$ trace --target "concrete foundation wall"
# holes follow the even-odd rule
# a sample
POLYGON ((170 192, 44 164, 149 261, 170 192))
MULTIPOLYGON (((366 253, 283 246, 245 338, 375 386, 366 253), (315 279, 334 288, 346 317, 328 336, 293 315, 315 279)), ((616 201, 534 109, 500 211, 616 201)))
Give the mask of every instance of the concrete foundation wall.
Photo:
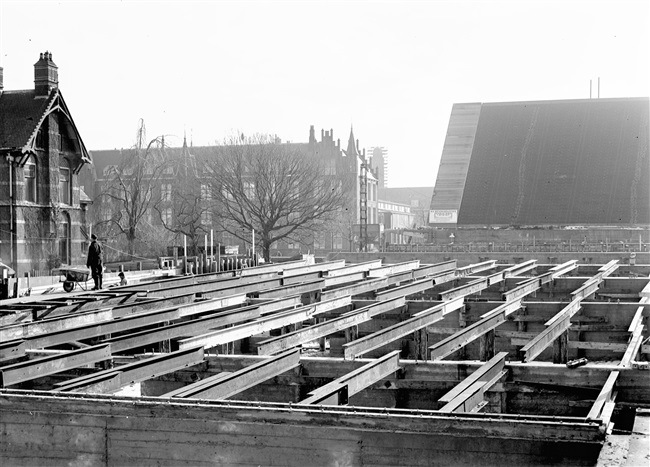
POLYGON ((446 417, 419 417, 391 414, 358 415, 344 410, 297 410, 295 406, 226 404, 201 401, 191 404, 113 397, 18 395, 14 392, 1 392, 0 397, 0 457, 5 465, 92 465, 96 466, 259 465, 303 466, 308 465, 376 465, 395 466, 418 465, 486 465, 515 466, 557 463, 564 465, 593 465, 601 447, 602 438, 597 424, 538 422, 523 424, 483 417, 458 419, 446 417))
MULTIPOLYGON (((454 259, 458 261, 456 266, 461 267, 487 260, 495 260, 499 263, 513 264, 526 260, 535 259, 540 264, 558 264, 572 260, 577 260, 582 264, 605 264, 612 260, 618 260, 620 264, 628 264, 630 256, 628 252, 540 252, 536 253, 508 252, 423 252, 413 251, 411 252, 386 252, 370 253, 336 252, 327 254, 326 261, 332 261, 338 259, 344 259, 348 262, 357 263, 381 258, 387 264, 416 260, 420 260, 421 264, 433 264, 454 259)), ((635 265, 645 265, 650 264, 650 252, 636 252, 635 265)))

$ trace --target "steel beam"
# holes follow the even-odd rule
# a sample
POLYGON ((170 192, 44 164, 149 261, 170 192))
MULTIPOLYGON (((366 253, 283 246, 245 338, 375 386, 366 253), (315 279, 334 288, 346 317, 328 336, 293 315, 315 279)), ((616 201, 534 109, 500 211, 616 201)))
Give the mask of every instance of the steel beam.
POLYGON ((255 295, 259 298, 281 298, 288 295, 299 294, 321 290, 324 288, 324 280, 321 279, 308 282, 303 282, 287 285, 265 290, 252 290, 249 292, 255 295))
POLYGON ((455 272, 457 263, 456 259, 444 262, 428 265, 422 265, 418 268, 413 271, 413 279, 416 280, 425 277, 433 276, 448 272, 455 272))
POLYGON ((95 394, 110 393, 116 391, 125 386, 138 382, 144 381, 204 362, 204 351, 203 347, 190 348, 192 349, 181 350, 156 356, 107 370, 55 384, 55 392, 79 392, 95 394))
POLYGON ((587 420, 594 420, 599 418, 606 403, 614 400, 614 388, 620 371, 612 371, 607 379, 589 412, 587 416, 587 420))
POLYGON ((111 359, 111 351, 109 345, 98 345, 78 350, 68 352, 64 354, 40 358, 28 361, 0 367, 0 387, 7 387, 22 382, 32 380, 38 378, 102 361, 111 359))
MULTIPOLYGON (((173 397, 221 400, 232 396, 292 369, 300 365, 300 349, 293 349, 251 365, 230 374, 220 374, 187 386, 183 392, 174 391, 173 397)), ((160 397, 171 397, 167 394, 160 397)))
POLYGON ((483 335, 497 327, 506 320, 509 315, 521 307, 521 300, 516 300, 499 306, 493 310, 483 315, 482 319, 463 329, 434 345, 429 347, 431 359, 436 360, 442 359, 483 335))
POLYGON ((366 273, 370 270, 378 268, 382 266, 382 259, 378 259, 370 261, 348 265, 340 268, 334 269, 328 271, 325 277, 330 278, 347 275, 361 272, 366 273))
POLYGON ((505 362, 508 352, 500 352, 473 372, 473 373, 458 384, 451 390, 441 397, 438 401, 439 403, 446 404, 450 402, 462 394, 475 383, 480 382, 483 384, 492 380, 504 370, 505 362))
POLYGON ((102 343, 110 343, 113 353, 119 353, 127 350, 178 338, 202 333, 207 330, 244 322, 249 320, 258 318, 260 315, 259 307, 254 305, 248 307, 220 312, 193 320, 167 325, 163 327, 128 334, 103 340, 102 343))
POLYGON ((413 260, 400 263, 392 264, 373 269, 369 273, 369 277, 374 278, 384 277, 392 275, 399 273, 412 271, 420 267, 420 260, 413 260))
POLYGON ((390 311, 405 305, 407 303, 404 296, 393 299, 379 302, 359 309, 351 311, 333 319, 320 323, 274 338, 265 340, 258 343, 258 353, 262 355, 265 354, 271 354, 321 338, 350 327, 370 320, 373 316, 390 311))
POLYGON ((179 341, 179 348, 184 349, 202 345, 206 348, 210 348, 263 333, 274 329, 304 321, 310 318, 314 315, 316 308, 313 304, 289 311, 273 314, 248 323, 238 324, 232 327, 206 333, 183 339, 179 341))
POLYGON ((290 269, 282 271, 282 277, 285 278, 305 274, 317 272, 322 273, 329 272, 327 271, 343 268, 345 265, 345 260, 338 260, 334 261, 324 262, 290 269))
POLYGON ((445 315, 462 307, 464 302, 463 297, 458 298, 432 307, 418 313, 411 318, 402 322, 386 328, 364 337, 343 345, 345 360, 351 360, 396 340, 428 326, 444 318, 445 315))
POLYGON ((374 291, 378 289, 386 287, 388 284, 388 277, 382 277, 376 279, 366 280, 358 283, 329 290, 325 290, 321 292, 321 300, 327 300, 348 295, 353 296, 374 291))
POLYGON ((448 290, 439 294, 439 300, 450 300, 458 297, 462 297, 474 294, 488 288, 488 278, 482 278, 473 280, 461 286, 454 288, 448 290))
POLYGON ((317 404, 332 401, 333 395, 337 394, 345 387, 346 396, 350 397, 365 389, 371 385, 385 378, 400 369, 399 362, 399 357, 400 351, 396 350, 361 367, 309 393, 309 397, 299 402, 302 405, 317 404))
POLYGON ((376 293, 375 296, 377 300, 387 300, 401 296, 406 296, 415 294, 429 289, 434 287, 433 280, 430 278, 425 278, 414 282, 376 293))
POLYGON ((25 355, 26 348, 24 340, 16 339, 18 340, 4 341, 0 341, 0 361, 16 359, 25 355))
POLYGON ((471 264, 457 269, 457 276, 460 277, 468 276, 473 274, 479 272, 492 269, 496 267, 496 260, 489 260, 483 262, 471 264))
POLYGON ((546 323, 547 328, 543 331, 529 343, 522 347, 521 351, 525 353, 523 362, 531 362, 549 345, 557 338, 565 332, 571 325, 570 318, 580 310, 581 304, 581 298, 576 298, 546 323))

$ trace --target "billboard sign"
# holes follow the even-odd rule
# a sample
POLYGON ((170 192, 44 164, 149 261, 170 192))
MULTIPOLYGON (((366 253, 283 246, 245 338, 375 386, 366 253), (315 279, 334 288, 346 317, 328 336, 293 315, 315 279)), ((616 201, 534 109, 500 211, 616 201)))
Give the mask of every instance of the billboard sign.
POLYGON ((458 210, 454 209, 447 210, 430 210, 429 219, 429 223, 433 224, 440 223, 457 223, 458 217, 458 210))

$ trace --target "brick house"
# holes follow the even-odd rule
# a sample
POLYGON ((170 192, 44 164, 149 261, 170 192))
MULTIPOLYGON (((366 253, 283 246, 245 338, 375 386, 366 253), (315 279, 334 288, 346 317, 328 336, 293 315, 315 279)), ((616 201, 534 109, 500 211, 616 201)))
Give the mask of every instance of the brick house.
POLYGON ((34 66, 34 89, 7 91, 3 89, 3 75, 0 67, 0 261, 12 266, 20 277, 26 272, 37 274, 62 264, 85 264, 86 246, 85 215, 88 198, 79 187, 78 174, 85 165, 93 164, 58 86, 58 68, 53 61, 51 52, 44 52, 34 66))

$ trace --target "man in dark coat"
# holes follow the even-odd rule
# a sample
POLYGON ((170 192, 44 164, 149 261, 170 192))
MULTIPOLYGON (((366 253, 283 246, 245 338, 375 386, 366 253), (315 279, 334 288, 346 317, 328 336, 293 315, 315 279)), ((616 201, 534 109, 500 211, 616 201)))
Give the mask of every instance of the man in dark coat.
POLYGON ((92 290, 98 290, 102 288, 103 272, 102 247, 97 241, 97 236, 93 233, 91 236, 92 241, 89 247, 87 262, 86 266, 91 269, 91 273, 95 286, 92 290))

